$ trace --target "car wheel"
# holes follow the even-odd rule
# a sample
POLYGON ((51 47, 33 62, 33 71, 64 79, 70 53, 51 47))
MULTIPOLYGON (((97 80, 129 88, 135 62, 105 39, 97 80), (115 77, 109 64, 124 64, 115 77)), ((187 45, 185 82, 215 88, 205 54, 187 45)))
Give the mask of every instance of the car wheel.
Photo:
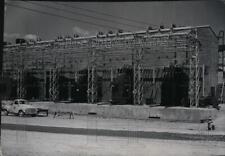
POLYGON ((23 117, 25 113, 21 110, 18 112, 18 115, 19 117, 23 117))

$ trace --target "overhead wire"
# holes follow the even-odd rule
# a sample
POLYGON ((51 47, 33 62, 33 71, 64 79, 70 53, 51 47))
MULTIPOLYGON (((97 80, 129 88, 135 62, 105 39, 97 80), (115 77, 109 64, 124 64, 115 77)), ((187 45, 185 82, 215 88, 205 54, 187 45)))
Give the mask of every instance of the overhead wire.
POLYGON ((90 24, 96 27, 96 25, 98 29, 99 27, 103 28, 107 28, 105 27, 112 29, 117 29, 115 30, 122 29, 118 27, 100 24, 95 23, 79 19, 65 16, 52 13, 44 11, 42 11, 38 10, 25 7, 13 4, 5 3, 6 5, 22 9, 27 10, 29 11, 38 13, 52 16, 61 18, 72 21, 77 22, 88 24, 90 24))
POLYGON ((112 23, 126 26, 130 27, 134 28, 132 27, 139 28, 143 28, 143 26, 138 26, 124 23, 108 19, 104 18, 97 17, 90 15, 88 15, 77 12, 65 9, 53 7, 53 6, 46 5, 38 3, 31 2, 23 0, 23 2, 24 2, 36 5, 41 6, 52 9, 60 11, 65 11, 63 12, 71 13, 73 14, 82 16, 87 17, 94 19, 99 20, 106 22, 112 22, 112 23))
POLYGON ((82 10, 92 13, 98 14, 101 15, 115 18, 120 19, 131 22, 141 24, 143 24, 147 26, 154 26, 158 27, 158 25, 153 24, 144 22, 139 20, 136 20, 120 16, 117 16, 106 13, 93 10, 85 8, 78 7, 76 6, 72 6, 64 3, 56 2, 55 2, 56 4, 65 6, 70 8, 82 10))

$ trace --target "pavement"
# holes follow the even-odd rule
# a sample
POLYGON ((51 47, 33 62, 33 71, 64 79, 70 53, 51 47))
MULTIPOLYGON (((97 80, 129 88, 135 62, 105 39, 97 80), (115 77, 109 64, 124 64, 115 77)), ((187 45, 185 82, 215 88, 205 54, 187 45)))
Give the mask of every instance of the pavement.
POLYGON ((2 116, 2 147, 4 156, 52 156, 50 155, 59 156, 63 155, 68 156, 124 156, 128 155, 133 156, 139 155, 144 156, 160 156, 164 155, 175 156, 195 156, 199 155, 214 156, 220 156, 224 155, 225 151, 225 104, 220 110, 217 117, 213 122, 217 128, 213 131, 207 131, 207 123, 173 122, 171 122, 159 119, 148 119, 144 120, 130 119, 108 118, 99 117, 95 115, 78 115, 74 116, 74 119, 69 119, 69 114, 63 114, 54 118, 52 113, 47 117, 42 116, 32 117, 19 117, 11 115, 9 116, 2 116))
POLYGON ((2 130, 2 147, 4 156, 150 156, 194 156, 220 156, 224 155, 225 151, 225 142, 207 141, 166 140, 158 139, 146 139, 142 138, 122 137, 118 137, 78 135, 61 134, 37 132, 32 132, 9 130, 2 130))

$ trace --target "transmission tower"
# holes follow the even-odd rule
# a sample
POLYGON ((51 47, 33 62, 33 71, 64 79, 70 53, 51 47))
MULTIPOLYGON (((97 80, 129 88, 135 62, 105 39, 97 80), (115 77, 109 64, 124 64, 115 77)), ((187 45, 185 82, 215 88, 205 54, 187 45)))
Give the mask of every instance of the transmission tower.
POLYGON ((195 29, 195 35, 194 39, 192 39, 190 46, 189 44, 190 51, 189 51, 191 55, 190 54, 189 61, 189 93, 190 107, 197 107, 199 106, 199 102, 200 84, 200 79, 199 56, 199 47, 200 45, 198 39, 197 33, 197 29, 195 29))
POLYGON ((88 84, 87 93, 88 103, 95 103, 97 99, 97 86, 96 73, 95 56, 95 50, 91 49, 90 52, 89 60, 90 58, 88 65, 88 84))
POLYGON ((17 72, 16 76, 17 75, 16 79, 17 77, 17 97, 20 98, 25 98, 25 94, 24 81, 24 70, 20 69, 18 69, 17 72))
MULTIPOLYGON (((133 101, 134 105, 141 105, 143 101, 143 70, 142 65, 143 53, 143 49, 142 47, 138 47, 134 49, 133 72, 133 101)), ((136 42, 138 43, 140 42, 141 44, 141 39, 137 37, 134 38, 136 38, 136 42)))
POLYGON ((52 101, 56 101, 58 97, 58 76, 59 72, 57 68, 52 68, 54 69, 50 69, 49 72, 49 96, 52 101))

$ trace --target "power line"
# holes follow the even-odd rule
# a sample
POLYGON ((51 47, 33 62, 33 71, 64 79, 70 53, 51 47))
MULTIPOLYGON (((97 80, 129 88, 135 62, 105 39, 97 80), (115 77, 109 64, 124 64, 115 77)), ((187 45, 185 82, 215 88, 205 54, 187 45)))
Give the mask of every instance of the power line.
MULTIPOLYGON (((63 4, 61 3, 61 6, 62 5, 70 8, 82 10, 86 10, 85 11, 97 14, 106 16, 116 18, 122 19, 128 21, 135 23, 141 24, 139 23, 149 26, 149 25, 153 26, 157 26, 158 28, 158 25, 152 24, 137 20, 126 18, 121 16, 117 16, 101 12, 89 9, 79 7, 71 6, 67 4, 63 3, 63 4)), ((60 5, 60 4, 59 4, 56 2, 54 3, 59 5, 60 5)))
POLYGON ((142 26, 138 26, 124 23, 120 22, 115 22, 115 21, 104 18, 97 17, 89 15, 84 14, 77 12, 73 11, 60 8, 53 7, 48 5, 39 4, 26 1, 23 2, 30 3, 36 5, 45 7, 53 9, 62 11, 70 13, 77 15, 83 16, 99 20, 104 21, 106 21, 119 24, 121 25, 125 25, 130 27, 143 28, 142 26))
POLYGON ((122 29, 118 27, 113 27, 108 25, 104 25, 91 22, 78 19, 74 18, 68 17, 61 15, 56 14, 47 12, 34 9, 24 7, 17 5, 6 3, 5 3, 6 5, 22 9, 27 10, 38 13, 52 16, 61 18, 66 19, 72 21, 83 23, 90 24, 96 26, 103 28, 107 28, 105 27, 112 29, 122 29))

